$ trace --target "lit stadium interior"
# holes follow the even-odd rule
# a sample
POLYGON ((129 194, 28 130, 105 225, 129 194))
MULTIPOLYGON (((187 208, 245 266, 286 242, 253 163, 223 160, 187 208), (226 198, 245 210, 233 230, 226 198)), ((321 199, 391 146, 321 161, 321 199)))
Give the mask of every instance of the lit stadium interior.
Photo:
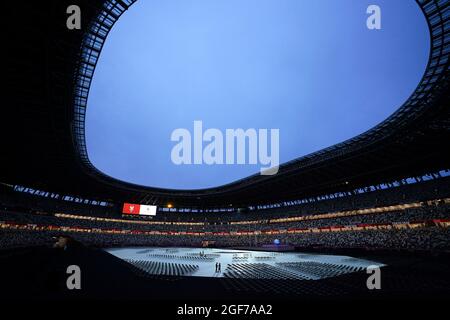
POLYGON ((85 124, 90 90, 103 47, 116 22, 134 5, 135 0, 44 0, 8 2, 3 10, 9 14, 4 40, 7 56, 3 105, 1 109, 0 224, 0 269, 3 274, 1 298, 40 300, 102 299, 160 301, 257 301, 319 301, 363 299, 433 299, 450 298, 450 0, 413 0, 423 15, 429 30, 429 56, 423 76, 415 89, 397 110, 374 127, 347 140, 280 164, 275 174, 257 173, 229 183, 202 189, 169 189, 137 184, 113 177, 94 166, 88 154, 85 124), (81 28, 68 29, 68 8, 72 4, 82 9, 81 28), (75 275, 81 269, 81 280, 76 277, 71 288, 68 278, 75 275))

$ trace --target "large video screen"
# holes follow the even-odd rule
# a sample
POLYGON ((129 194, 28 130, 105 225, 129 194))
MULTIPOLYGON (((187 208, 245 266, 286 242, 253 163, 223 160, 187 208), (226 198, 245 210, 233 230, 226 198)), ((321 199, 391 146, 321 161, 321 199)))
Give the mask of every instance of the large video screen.
POLYGON ((157 206, 151 205, 144 205, 136 204, 124 203, 122 214, 136 215, 155 216, 157 210, 157 206))

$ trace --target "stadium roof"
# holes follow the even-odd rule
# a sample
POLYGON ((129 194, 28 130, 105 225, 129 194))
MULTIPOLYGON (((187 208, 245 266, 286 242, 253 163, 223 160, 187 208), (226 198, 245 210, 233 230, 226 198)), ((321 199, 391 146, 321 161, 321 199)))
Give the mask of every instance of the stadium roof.
POLYGON ((170 202, 178 206, 209 207, 244 206, 296 199, 347 190, 450 168, 450 103, 449 94, 450 16, 450 0, 417 0, 427 20, 431 39, 430 58, 423 78, 414 93, 393 115, 372 129, 347 141, 283 164, 276 176, 255 175, 220 187, 198 190, 172 190, 146 187, 123 182, 103 174, 90 163, 86 150, 84 124, 87 99, 92 78, 101 49, 112 26, 134 1, 103 0, 47 0, 36 2, 8 2, 3 10, 8 13, 8 28, 3 42, 8 58, 4 64, 4 101, 1 113, 2 124, 0 182, 24 185, 45 190, 119 202, 125 201, 158 204, 170 202), (82 30, 67 30, 65 8, 75 3, 82 8, 82 30))

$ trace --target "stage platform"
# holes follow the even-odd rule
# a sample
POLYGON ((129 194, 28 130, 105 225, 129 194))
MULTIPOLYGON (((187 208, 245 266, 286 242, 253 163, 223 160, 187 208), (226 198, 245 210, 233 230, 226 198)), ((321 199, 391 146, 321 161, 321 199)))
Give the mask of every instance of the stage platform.
POLYGON ((205 277, 252 278, 284 278, 316 280, 354 272, 364 271, 369 266, 376 266, 381 267, 385 265, 378 262, 345 256, 316 254, 293 252, 258 251, 246 250, 201 248, 141 248, 132 248, 108 249, 106 251, 115 256, 132 264, 146 272, 157 275, 176 275, 198 277, 205 277), (220 264, 221 270, 216 272, 216 264, 220 264))

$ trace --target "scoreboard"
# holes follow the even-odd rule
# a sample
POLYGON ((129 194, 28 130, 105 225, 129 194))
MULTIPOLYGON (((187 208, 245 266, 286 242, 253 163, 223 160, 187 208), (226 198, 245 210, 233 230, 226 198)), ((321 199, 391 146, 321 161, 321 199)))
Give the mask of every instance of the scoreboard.
POLYGON ((157 210, 157 206, 151 205, 145 205, 135 204, 125 203, 124 202, 122 214, 134 215, 155 216, 157 210))

